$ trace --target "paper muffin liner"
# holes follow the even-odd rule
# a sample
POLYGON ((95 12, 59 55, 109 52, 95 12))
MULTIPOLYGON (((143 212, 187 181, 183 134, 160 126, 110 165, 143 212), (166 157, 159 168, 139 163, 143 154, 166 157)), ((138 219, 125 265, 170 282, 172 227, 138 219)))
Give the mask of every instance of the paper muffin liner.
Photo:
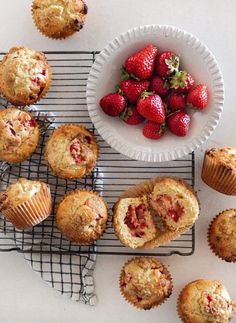
POLYGON ((46 183, 41 183, 41 190, 32 197, 29 200, 14 207, 10 207, 2 211, 5 217, 18 229, 28 229, 38 224, 47 218, 51 214, 52 206, 52 201, 49 187, 46 183))
POLYGON ((123 297, 129 304, 137 309, 142 310, 149 310, 159 306, 163 304, 169 299, 172 294, 173 288, 173 280, 170 273, 166 267, 162 262, 157 259, 153 257, 143 256, 138 256, 140 257, 135 257, 129 260, 123 265, 120 275, 119 282, 119 286, 120 292, 123 297), (122 274, 124 271, 125 266, 137 259, 153 259, 162 265, 164 269, 164 273, 167 277, 171 284, 170 285, 170 290, 169 295, 166 296, 161 300, 155 304, 154 304, 149 308, 144 308, 143 306, 139 306, 139 303, 135 304, 131 301, 127 295, 123 292, 123 289, 121 283, 121 278, 122 274))
POLYGON ((220 163, 216 160, 215 159, 208 156, 208 151, 206 151, 205 154, 202 168, 202 172, 201 176, 203 181, 209 186, 217 191, 227 195, 236 195, 236 175, 232 170, 231 168, 224 165, 220 163))
POLYGON ((210 249, 214 255, 218 257, 218 258, 227 262, 234 263, 236 263, 236 256, 235 259, 232 259, 224 257, 223 255, 218 252, 218 250, 213 247, 210 240, 211 233, 212 227, 213 224, 218 217, 225 212, 232 210, 233 209, 228 209, 221 212, 213 218, 208 228, 207 237, 208 244, 210 249))
MULTIPOLYGON (((69 124, 64 124, 59 127, 53 131, 53 132, 48 139, 45 146, 45 150, 44 157, 47 162, 49 168, 54 175, 65 179, 72 179, 70 180, 82 178, 91 174, 92 172, 96 167, 97 162, 100 157, 100 147, 95 136, 90 130, 85 127, 84 126, 72 123, 67 123, 69 124), (76 177, 71 177, 63 176, 63 174, 59 174, 56 172, 55 172, 53 168, 50 164, 48 160, 48 157, 46 153, 46 148, 54 132, 59 130, 60 129, 65 128, 70 126, 76 126, 76 127, 86 131, 90 134, 93 139, 94 146, 97 147, 96 148, 97 157, 96 159, 96 163, 93 167, 89 167, 86 172, 86 173, 80 176, 76 177)), ((94 151, 94 147, 93 148, 92 150, 94 151)))
MULTIPOLYGON (((79 31, 75 30, 76 31, 71 31, 71 33, 67 35, 63 36, 64 35, 57 36, 59 37, 54 37, 51 35, 49 35, 41 30, 38 25, 35 18, 33 6, 34 2, 33 0, 31 7, 31 13, 32 19, 34 23, 34 24, 37 29, 41 34, 42 35, 46 37, 51 40, 64 40, 71 37, 75 34, 81 31, 82 29, 82 27, 79 31)), ((83 25, 84 26, 85 22, 83 25)))
POLYGON ((176 306, 177 312, 178 315, 181 321, 182 322, 186 322, 182 312, 181 311, 181 306, 180 308, 181 303, 181 299, 180 301, 183 292, 184 292, 186 288, 189 284, 185 286, 181 291, 178 297, 176 306))
MULTIPOLYGON (((20 107, 29 106, 38 103, 41 99, 45 97, 45 96, 48 92, 49 88, 51 87, 52 81, 52 69, 48 62, 48 70, 49 76, 47 80, 46 85, 42 93, 38 96, 37 100, 33 101, 34 102, 25 101, 24 104, 19 104, 19 101, 13 99, 1 90, 1 95, 5 100, 9 102, 15 106, 20 107)), ((8 54, 4 55, 7 56, 8 54)), ((2 87, 2 86, 0 87, 1 89, 2 87)))
MULTIPOLYGON (((145 195, 150 195, 153 191, 155 184, 156 184, 164 179, 170 178, 176 180, 185 186, 189 190, 190 190, 197 200, 200 207, 200 203, 198 198, 192 187, 187 183, 181 179, 176 177, 167 177, 163 177, 158 177, 144 181, 136 185, 131 187, 126 191, 122 193, 120 198, 128 198, 141 197, 145 195)), ((151 249, 167 243, 177 238, 192 227, 197 219, 197 217, 194 222, 190 225, 180 229, 173 231, 167 228, 166 227, 162 230, 156 227, 157 231, 156 236, 153 240, 145 243, 140 249, 151 249)), ((113 223, 114 225, 114 220, 113 223)))
POLYGON ((102 197, 96 192, 92 190, 81 188, 83 189, 77 189, 69 192, 64 195, 64 196, 58 204, 56 210, 56 224, 58 229, 62 234, 65 238, 72 242, 80 245, 87 244, 91 244, 100 239, 104 234, 105 233, 109 217, 109 209, 108 205, 104 199, 103 197, 102 197), (76 194, 80 192, 85 192, 90 193, 93 195, 100 197, 104 203, 107 211, 107 218, 102 227, 102 231, 100 235, 94 240, 94 239, 84 241, 80 240, 80 242, 70 240, 64 235, 63 231, 59 228, 58 223, 57 217, 57 213, 59 206, 64 200, 65 198, 69 196, 74 196, 72 195, 76 194))

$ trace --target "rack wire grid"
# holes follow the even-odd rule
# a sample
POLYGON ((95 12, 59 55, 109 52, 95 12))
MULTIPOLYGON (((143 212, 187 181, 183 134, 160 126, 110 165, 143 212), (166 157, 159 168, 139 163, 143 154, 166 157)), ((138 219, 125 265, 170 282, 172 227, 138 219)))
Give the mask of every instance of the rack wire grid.
MULTIPOLYGON (((54 118, 53 124, 42 134, 40 144, 36 152, 29 160, 17 165, 2 164, 1 190, 5 189, 7 185, 15 181, 20 177, 42 180, 50 185, 54 204, 53 215, 31 230, 25 231, 18 231, 3 217, 0 223, 0 227, 5 235, 0 235, 0 251, 13 251, 44 254, 49 254, 52 260, 53 254, 65 255, 92 254, 121 255, 145 255, 168 256, 175 254, 186 256, 193 254, 195 246, 195 232, 194 228, 167 244, 151 250, 132 250, 123 246, 115 236, 112 224, 112 210, 110 216, 105 234, 92 246, 78 246, 64 239, 56 227, 54 214, 57 204, 67 192, 79 188, 87 188, 99 192, 107 202, 111 210, 121 193, 129 187, 147 179, 158 176, 177 176, 185 180, 194 188, 194 170, 195 162, 193 153, 181 159, 164 163, 147 163, 131 160, 115 151, 98 135, 91 122, 86 107, 86 81, 91 67, 98 52, 79 52, 45 52, 53 69, 53 82, 48 94, 35 106, 38 112, 38 120, 43 113, 54 118), (101 157, 96 168, 91 175, 79 180, 64 180, 54 176, 50 171, 43 157, 44 144, 53 129, 63 123, 77 123, 85 126, 95 133, 101 148, 101 157)), ((0 56, 5 55, 1 52, 0 56)))

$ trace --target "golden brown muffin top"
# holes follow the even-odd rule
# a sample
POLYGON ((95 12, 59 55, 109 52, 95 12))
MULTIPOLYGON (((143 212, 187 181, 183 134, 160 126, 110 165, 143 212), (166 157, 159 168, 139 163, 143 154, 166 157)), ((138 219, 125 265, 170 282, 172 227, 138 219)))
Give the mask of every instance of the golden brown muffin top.
POLYGON ((84 23, 88 8, 85 3, 81 0, 34 0, 32 8, 35 21, 38 27, 43 33, 49 37, 56 38, 63 38, 71 35, 75 32, 83 28, 84 23))
POLYGON ((236 209, 230 209, 223 212, 216 217, 213 221, 210 227, 209 234, 209 241, 212 248, 215 253, 225 260, 232 261, 236 262, 236 209))
POLYGON ((78 178, 83 176, 89 172, 95 167, 99 152, 98 151, 99 149, 94 136, 86 129, 81 126, 77 125, 63 125, 55 130, 49 139, 46 145, 45 156, 52 170, 56 175, 67 178, 78 178))
POLYGON ((182 318, 184 322, 189 323, 226 323, 230 321, 234 314, 234 308, 235 304, 231 299, 226 289, 220 282, 213 280, 197 280, 187 285, 181 293, 179 300, 179 311, 182 318))
POLYGON ((206 151, 206 155, 211 158, 212 158, 217 162, 218 162, 223 165, 229 169, 236 171, 236 148, 230 147, 226 147, 228 148, 222 148, 216 149, 218 148, 213 148, 209 150, 206 151))
POLYGON ((172 289, 172 282, 169 274, 165 267, 157 260, 152 257, 138 257, 133 259, 126 263, 122 270, 120 280, 120 285, 121 291, 127 300, 135 306, 141 308, 147 309, 162 303, 171 293, 172 289))
POLYGON ((24 178, 20 178, 17 182, 12 184, 8 186, 5 192, 1 193, 0 194, 0 209, 6 209, 9 207, 14 207, 27 201, 40 191, 41 187, 45 184, 39 181, 31 180, 29 180, 24 178))
POLYGON ((12 107, 0 111, 0 156, 4 153, 13 153, 21 147, 34 133, 39 131, 38 126, 34 118, 30 116, 30 114, 25 111, 12 107))
POLYGON ((105 203, 102 198, 95 193, 89 191, 77 190, 79 191, 74 191, 67 195, 59 205, 57 212, 57 225, 59 229, 68 239, 68 240, 80 243, 89 243, 97 239, 102 233, 105 228, 105 226, 108 216, 108 212, 107 207, 105 203))
POLYGON ((51 73, 50 67, 44 54, 40 52, 35 51, 22 46, 23 47, 15 47, 10 49, 9 53, 5 56, 0 64, 0 83, 1 89, 6 98, 10 100, 13 99, 20 104, 24 105, 24 102, 31 101, 35 102, 41 94, 46 86, 47 80, 50 77, 51 73))

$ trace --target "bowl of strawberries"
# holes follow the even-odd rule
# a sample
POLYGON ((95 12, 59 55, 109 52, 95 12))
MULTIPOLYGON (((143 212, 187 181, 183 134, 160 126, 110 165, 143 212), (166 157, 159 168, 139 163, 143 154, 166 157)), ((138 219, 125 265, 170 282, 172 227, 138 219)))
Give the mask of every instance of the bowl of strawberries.
POLYGON ((224 98, 224 87, 222 75, 216 60, 208 48, 199 40, 195 36, 173 26, 159 25, 149 25, 132 29, 118 37, 107 45, 95 60, 90 72, 87 85, 87 104, 90 117, 98 132, 111 147, 130 158, 142 161, 155 162, 167 161, 180 158, 199 148, 208 138, 216 127, 222 113, 224 98))

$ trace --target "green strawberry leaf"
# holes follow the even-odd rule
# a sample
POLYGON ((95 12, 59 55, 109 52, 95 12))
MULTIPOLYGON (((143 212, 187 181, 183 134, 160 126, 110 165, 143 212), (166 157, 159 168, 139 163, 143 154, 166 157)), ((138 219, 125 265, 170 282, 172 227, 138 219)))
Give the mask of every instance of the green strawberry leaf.
POLYGON ((172 77, 170 83, 170 87, 174 89, 178 89, 179 87, 184 88, 186 86, 187 80, 188 79, 187 72, 185 71, 179 71, 175 73, 172 77))
POLYGON ((122 91, 120 90, 120 86, 121 85, 117 84, 115 86, 115 92, 121 94, 122 94, 122 91))
POLYGON ((124 66, 124 64, 121 68, 121 76, 122 80, 127 80, 131 77, 130 76, 127 72, 124 66))
POLYGON ((168 74, 172 74, 173 72, 177 72, 179 69, 179 57, 175 55, 172 55, 170 59, 166 59, 165 62, 169 69, 168 74))
POLYGON ((140 98, 143 99, 144 99, 151 95, 155 93, 156 92, 151 92, 145 91, 141 93, 140 98))

